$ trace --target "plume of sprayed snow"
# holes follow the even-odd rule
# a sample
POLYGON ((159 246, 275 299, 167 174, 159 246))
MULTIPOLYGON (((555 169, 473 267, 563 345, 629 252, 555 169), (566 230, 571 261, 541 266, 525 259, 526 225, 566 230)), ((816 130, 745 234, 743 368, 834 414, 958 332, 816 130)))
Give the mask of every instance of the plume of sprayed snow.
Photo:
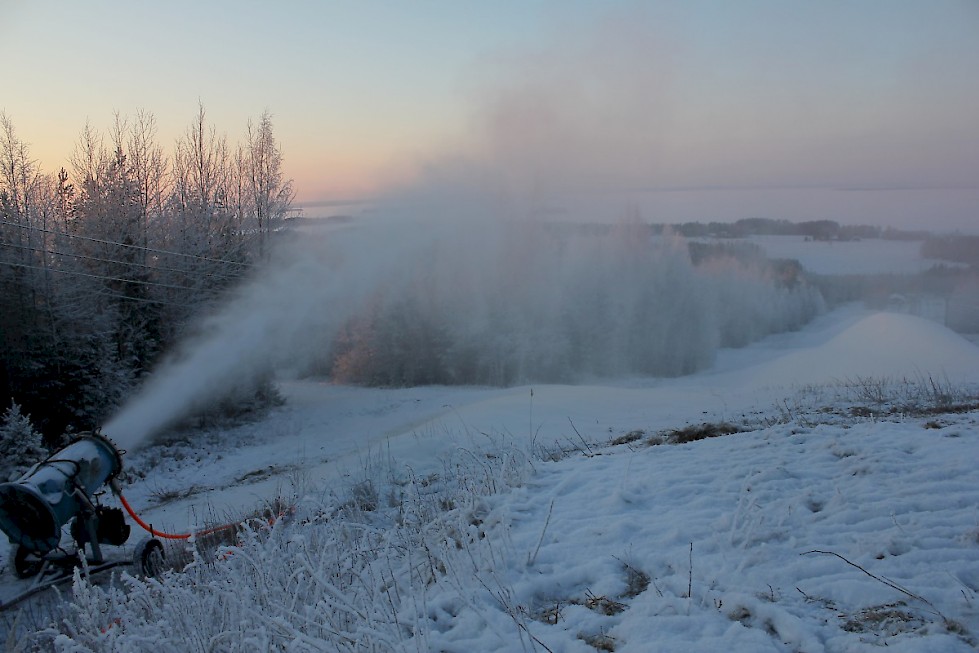
MULTIPOLYGON (((813 295, 776 287, 764 272, 735 265, 729 270, 695 269, 683 244, 668 242, 651 245, 640 225, 632 223, 602 236, 556 233, 527 216, 547 214, 556 194, 585 185, 597 188, 654 182, 671 169, 665 137, 673 114, 669 60, 648 25, 627 15, 611 19, 569 51, 561 44, 502 70, 504 78, 486 80, 476 113, 477 139, 459 151, 432 158, 413 183, 377 201, 387 219, 372 218, 355 228, 279 250, 274 262, 201 326, 198 336, 186 341, 102 430, 130 450, 174 421, 211 402, 243 380, 278 370, 319 368, 343 379, 374 383, 452 382, 509 383, 525 380, 573 380, 580 375, 681 374, 705 367, 721 344, 741 344, 775 330, 798 326, 819 308, 813 295)), ((625 215, 625 207, 611 203, 586 218, 602 222, 625 215)))
POLYGON ((802 283, 792 288, 777 284, 766 269, 725 257, 694 266, 684 240, 652 237, 649 228, 636 220, 598 231, 526 220, 486 219, 506 209, 504 203, 487 203, 475 196, 451 212, 449 204, 406 204, 419 215, 445 215, 444 219, 377 220, 318 238, 313 234, 283 235, 290 244, 278 250, 272 265, 245 286, 159 369, 132 400, 102 428, 124 448, 133 449, 167 425, 234 389, 238 383, 284 369, 325 372, 342 381, 387 385, 430 383, 509 384, 526 381, 572 382, 587 377, 636 374, 670 376, 691 373, 709 365, 718 346, 744 344, 772 332, 799 327, 820 309, 819 295, 802 283))
POLYGON ((369 304, 344 331, 333 349, 331 373, 337 380, 378 385, 452 384, 457 383, 503 385, 526 382, 574 382, 593 377, 633 375, 678 376, 710 366, 718 346, 741 346, 767 334, 800 326, 822 309, 820 294, 800 280, 777 280, 774 268, 763 261, 718 254, 695 266, 684 240, 654 237, 647 226, 633 221, 600 229, 528 222, 499 223, 495 229, 462 230, 425 247, 423 263, 405 266, 397 277, 379 288, 369 304))
POLYGON ((186 340, 152 375, 133 398, 101 428, 123 448, 135 449, 162 429, 242 383, 275 370, 298 365, 322 339, 322 334, 332 333, 358 309, 378 279, 389 275, 415 244, 414 234, 390 223, 382 229, 368 227, 337 234, 313 246, 288 245, 277 250, 272 263, 245 285, 218 311, 204 320, 195 336, 186 340))

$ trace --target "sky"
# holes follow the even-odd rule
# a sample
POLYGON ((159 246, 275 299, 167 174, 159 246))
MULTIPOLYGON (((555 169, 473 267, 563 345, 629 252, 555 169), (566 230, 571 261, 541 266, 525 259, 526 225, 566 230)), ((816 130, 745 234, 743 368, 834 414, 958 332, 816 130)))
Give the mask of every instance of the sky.
POLYGON ((270 110, 300 204, 367 199, 402 191, 480 185, 522 200, 523 209, 580 219, 613 219, 635 209, 652 222, 748 217, 837 218, 844 222, 924 223, 967 229, 979 219, 979 3, 974 0, 823 2, 774 1, 606 2, 575 0, 271 2, 174 0, 169 2, 0 0, 0 61, 6 62, 0 106, 46 171, 64 166, 86 122, 107 131, 114 114, 150 110, 159 124, 159 141, 168 147, 193 120, 201 102, 213 124, 233 141, 241 138, 248 120, 270 110))

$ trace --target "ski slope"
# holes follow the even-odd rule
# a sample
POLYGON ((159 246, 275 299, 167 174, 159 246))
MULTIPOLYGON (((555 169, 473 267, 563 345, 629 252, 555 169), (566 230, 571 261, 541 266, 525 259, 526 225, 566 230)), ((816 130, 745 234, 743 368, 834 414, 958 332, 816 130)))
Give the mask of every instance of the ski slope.
MULTIPOLYGON (((196 628, 213 628, 238 640, 278 642, 290 650, 359 650, 350 640, 385 650, 480 651, 864 651, 875 645, 898 651, 972 651, 979 633, 979 411, 904 415, 892 401, 903 387, 925 406, 929 388, 978 387, 979 348, 935 323, 903 314, 875 313, 850 307, 822 316, 800 332, 775 335, 743 349, 722 351, 712 370, 680 379, 629 379, 595 385, 500 388, 429 387, 388 390, 353 388, 312 381, 283 382, 287 403, 260 422, 208 434, 200 441, 130 454, 128 498, 154 526, 186 531, 216 516, 240 514, 279 496, 298 494, 297 513, 341 500, 369 479, 381 497, 392 488, 446 487, 460 477, 479 491, 456 489, 448 508, 422 529, 442 567, 420 586, 402 559, 387 560, 392 580, 404 583, 396 605, 364 600, 365 621, 347 620, 351 638, 336 640, 311 625, 328 617, 276 612, 299 575, 293 565, 318 538, 312 516, 287 525, 269 559, 265 589, 243 584, 216 617, 199 576, 191 590, 185 573, 172 576, 173 594, 161 593, 156 621, 145 617, 137 588, 112 601, 109 630, 74 621, 70 638, 57 639, 59 650, 141 650, 148 640, 167 650, 196 650, 181 640, 181 624, 167 621, 167 610, 179 609, 196 628), (670 445, 670 431, 705 424, 731 424, 744 432, 670 445), (879 384, 891 388, 891 402, 868 401, 879 384)), ((405 511, 405 499, 364 516, 384 542, 402 529, 392 511, 405 511)), ((221 583, 239 582, 242 555, 214 565, 221 583)), ((347 594, 351 606, 364 597, 347 594)))
MULTIPOLYGON (((770 411, 777 402, 807 386, 871 379, 933 379, 954 384, 979 381, 979 348, 938 324, 909 315, 845 308, 821 317, 800 332, 776 335, 742 349, 722 351, 714 367, 705 373, 674 379, 629 379, 598 385, 554 386, 540 385, 509 388, 425 387, 398 389, 357 388, 313 381, 282 382, 287 403, 267 420, 217 434, 212 450, 197 452, 201 465, 174 464, 173 474, 160 480, 158 473, 127 491, 131 496, 146 500, 175 488, 193 486, 209 490, 188 501, 176 501, 147 513, 159 522, 183 526, 207 508, 239 510, 270 494, 283 482, 276 473, 257 483, 234 483, 240 476, 270 468, 303 468, 308 475, 324 482, 349 477, 367 457, 383 450, 384 455, 414 466, 419 473, 437 465, 438 452, 459 444, 459 438, 482 433, 505 434, 524 444, 567 439, 572 424, 596 442, 639 428, 654 431, 703 421, 734 420, 747 413, 770 411)), ((145 455, 151 459, 160 454, 152 450, 145 455)), ((141 453, 130 464, 141 464, 141 453)))

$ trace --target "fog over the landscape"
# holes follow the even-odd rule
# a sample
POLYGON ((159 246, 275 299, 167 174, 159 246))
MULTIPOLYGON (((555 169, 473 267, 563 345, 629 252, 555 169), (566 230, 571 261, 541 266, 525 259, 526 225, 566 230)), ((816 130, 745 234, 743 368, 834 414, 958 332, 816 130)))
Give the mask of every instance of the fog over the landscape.
POLYGON ((979 652, 979 37, 979 0, 615 0, 317 2, 0 0, 0 59, 6 62, 0 103, 0 533, 0 639, 10 651, 577 652, 861 653, 875 646, 906 653, 979 652))
POLYGON ((137 396, 103 430, 129 448, 156 430, 234 389, 278 371, 326 374, 340 381, 396 386, 431 383, 504 385, 532 381, 569 382, 588 378, 628 375, 677 376, 708 367, 718 346, 740 346, 770 333, 801 326, 822 309, 819 293, 800 279, 783 277, 760 257, 736 257, 723 252, 694 266, 685 242, 670 237, 654 239, 641 223, 621 223, 603 234, 559 229, 534 221, 483 220, 457 221, 432 217, 428 220, 380 220, 339 230, 286 233, 270 267, 259 272, 223 308, 202 322, 197 333, 153 373, 137 396))
MULTIPOLYGON (((828 67, 818 54, 844 62, 819 39, 836 29, 823 21, 799 40, 768 34, 784 56, 769 59, 770 49, 754 46, 758 29, 742 26, 726 38, 744 48, 730 77, 706 76, 697 51, 640 8, 609 12, 593 24, 572 21, 537 41, 487 56, 464 84, 471 109, 465 130, 416 156, 413 173, 371 197, 369 214, 347 228, 283 234, 277 255, 150 378, 140 395, 104 428, 130 445, 233 387, 283 370, 324 375, 339 381, 393 386, 430 383, 507 384, 629 375, 681 376, 709 366, 718 347, 743 345, 769 333, 797 328, 822 310, 822 299, 796 270, 773 265, 760 256, 722 249, 694 262, 685 243, 671 237, 653 239, 643 224, 762 217, 866 223, 943 230, 969 230, 974 225, 976 152, 945 130, 924 143, 923 101, 896 102, 902 91, 921 82, 898 63, 882 64, 849 33, 840 38, 881 65, 888 82, 869 90, 857 70, 828 67), (605 230, 570 229, 569 223, 602 223, 605 230), (847 96, 845 107, 826 103, 825 95, 847 96)), ((957 122, 967 107, 952 103, 936 113, 957 122)))
MULTIPOLYGON (((968 116, 979 109, 979 94, 974 83, 951 84, 961 64, 957 50, 925 49, 926 34, 936 26, 923 18, 913 36, 903 29, 904 13, 882 17, 877 29, 902 41, 908 53, 889 59, 853 29, 845 29, 814 8, 801 8, 770 23, 732 24, 716 44, 686 39, 690 26, 663 8, 632 7, 608 11, 595 23, 566 22, 539 40, 486 55, 465 80, 468 118, 464 132, 414 159, 416 170, 408 176, 409 195, 434 185, 441 194, 447 187, 472 186, 505 197, 514 213, 579 222, 616 222, 636 213, 647 222, 726 221, 757 217, 803 220, 833 219, 845 224, 875 224, 899 228, 978 233, 979 187, 973 170, 979 169, 979 134, 968 116), (706 53, 726 60, 705 70, 706 53), (926 63, 942 70, 929 78, 921 73, 926 63), (793 37, 778 30, 798 29, 807 26, 793 37)), ((382 190, 380 201, 405 189, 382 190)))

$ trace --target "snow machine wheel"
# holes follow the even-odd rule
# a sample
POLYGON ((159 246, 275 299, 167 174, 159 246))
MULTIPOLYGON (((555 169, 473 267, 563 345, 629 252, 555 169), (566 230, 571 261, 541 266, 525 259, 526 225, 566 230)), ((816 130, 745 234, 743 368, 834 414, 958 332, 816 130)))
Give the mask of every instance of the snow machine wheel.
POLYGON ((134 554, 134 563, 140 573, 146 577, 151 578, 155 577, 163 571, 165 564, 165 552, 162 544, 158 539, 152 538, 147 538, 140 543, 137 547, 134 554))
POLYGON ((37 575, 42 569, 45 561, 35 552, 27 548, 22 545, 18 545, 13 558, 13 569, 17 578, 29 578, 37 575))

